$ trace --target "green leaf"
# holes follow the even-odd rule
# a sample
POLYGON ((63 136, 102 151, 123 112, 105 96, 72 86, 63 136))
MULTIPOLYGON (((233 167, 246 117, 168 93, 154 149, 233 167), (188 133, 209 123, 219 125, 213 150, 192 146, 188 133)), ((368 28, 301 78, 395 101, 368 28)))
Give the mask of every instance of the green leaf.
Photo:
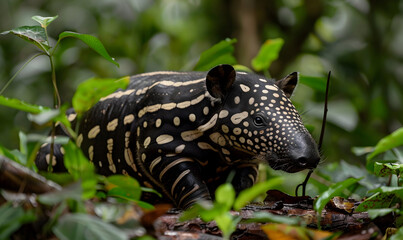
POLYGON ((214 219, 216 221, 217 225, 222 232, 223 234, 223 239, 230 239, 230 235, 236 230, 237 225, 241 219, 241 216, 236 217, 232 216, 229 212, 226 212, 226 213, 219 215, 214 219))
POLYGON ((223 208, 227 210, 225 211, 229 211, 231 209, 232 205, 234 202, 236 193, 232 185, 233 184, 227 183, 220 185, 217 189, 215 193, 216 201, 217 203, 222 204, 223 208))
POLYGON ((23 206, 13 206, 13 203, 8 202, 0 206, 0 239, 12 239, 11 236, 14 232, 20 228, 23 224, 35 221, 36 217, 33 211, 24 211, 23 206))
POLYGON ((388 208, 395 197, 396 195, 392 193, 386 193, 378 192, 366 199, 356 207, 355 211, 358 212, 364 212, 370 210, 368 209, 388 208))
POLYGON ((53 121, 58 122, 64 125, 64 127, 73 138, 75 138, 76 134, 74 130, 72 128, 71 130, 71 125, 67 118, 66 114, 65 113, 68 108, 68 106, 67 105, 63 105, 60 109, 53 109, 45 110, 38 114, 28 114, 28 119, 33 122, 34 122, 39 125, 42 125, 49 122, 53 121))
POLYGON ((233 45, 238 41, 235 39, 226 39, 222 41, 221 41, 202 53, 198 62, 194 68, 195 71, 207 71, 216 66, 220 64, 232 64, 230 65, 236 64, 236 60, 234 56, 233 57, 234 47, 233 45))
POLYGON ((273 214, 269 212, 255 212, 252 217, 252 218, 247 220, 247 222, 258 222, 265 223, 269 222, 278 223, 283 223, 289 225, 297 225, 301 223, 301 219, 300 219, 297 217, 293 217, 277 215, 273 214))
POLYGON ((81 180, 82 187, 83 191, 83 198, 86 199, 90 198, 94 196, 96 191, 97 177, 95 173, 94 165, 89 162, 82 152, 74 143, 70 141, 69 143, 63 146, 65 150, 64 161, 65 166, 68 171, 73 177, 76 180, 81 180))
POLYGON ((50 108, 42 106, 30 104, 24 102, 18 99, 11 98, 7 98, 3 96, 0 96, 0 105, 6 106, 15 109, 20 110, 31 113, 36 114, 42 113, 42 112, 51 110, 50 109, 50 108))
POLYGON ((109 224, 91 215, 77 213, 75 214, 66 214, 59 219, 57 224, 53 228, 53 232, 58 238, 62 240, 77 239, 89 239, 108 240, 112 239, 117 240, 125 240, 129 238, 124 232, 111 224, 109 224))
POLYGON ((398 175, 403 169, 403 164, 389 163, 383 163, 375 162, 374 169, 374 174, 377 176, 383 177, 393 175, 398 175))
POLYGON ((399 197, 403 199, 403 187, 393 187, 383 186, 369 191, 370 193, 373 192, 378 192, 382 193, 395 194, 399 197))
POLYGON ((337 183, 336 183, 330 186, 328 190, 324 192, 315 200, 314 204, 314 208, 317 212, 318 216, 318 227, 319 225, 320 218, 323 208, 324 210, 325 205, 329 202, 332 197, 336 196, 342 192, 345 189, 361 180, 363 178, 354 179, 356 178, 349 178, 341 182, 337 183))
POLYGON ((59 116, 61 112, 60 109, 51 109, 48 111, 44 111, 38 114, 32 115, 34 114, 28 114, 28 119, 33 122, 37 123, 38 125, 42 125, 52 120, 57 116, 59 116))
POLYGON ((260 49, 257 56, 252 60, 252 66, 254 70, 259 72, 265 70, 267 70, 270 66, 272 62, 278 58, 278 55, 284 43, 284 40, 280 38, 275 38, 277 39, 270 39, 265 42, 260 49))
POLYGON ((147 192, 156 194, 158 197, 162 198, 162 194, 157 191, 154 189, 145 187, 141 187, 142 192, 147 192))
POLYGON ((399 211, 398 209, 388 208, 383 208, 381 209, 368 209, 368 214, 371 219, 375 219, 375 218, 387 215, 392 212, 394 212, 398 213, 399 211))
POLYGON ((403 239, 403 227, 400 227, 395 234, 390 237, 390 240, 399 240, 403 239))
POLYGON ((57 204, 65 200, 70 199, 80 201, 82 198, 82 194, 83 192, 82 187, 80 182, 76 182, 63 188, 62 190, 58 191, 54 191, 47 193, 42 194, 37 197, 38 201, 43 204, 52 206, 53 205, 57 204))
POLYGON ((47 38, 46 33, 44 28, 40 26, 24 26, 0 33, 3 34, 8 34, 10 33, 19 37, 35 45, 41 50, 47 53, 50 48, 50 47, 47 42, 47 38))
POLYGON ((277 178, 270 179, 264 182, 261 182, 256 184, 250 188, 244 190, 239 194, 234 203, 234 208, 235 210, 239 210, 245 206, 247 204, 258 196, 266 192, 271 188, 282 183, 284 179, 279 177, 277 178))
MULTIPOLYGON (((51 136, 47 135, 33 134, 28 134, 27 137, 27 141, 30 142, 49 143, 53 142, 51 141, 51 136)), ((57 144, 61 144, 63 145, 68 143, 70 139, 68 136, 56 136, 54 139, 54 143, 57 144)))
POLYGON ((70 37, 76 38, 82 41, 96 52, 106 59, 107 60, 119 67, 119 64, 110 56, 105 48, 99 39, 91 35, 85 34, 75 33, 77 32, 64 31, 66 32, 62 32, 59 36, 58 42, 65 38, 70 37))
POLYGON ((198 217, 203 211, 212 209, 213 207, 212 203, 211 202, 203 201, 201 202, 196 202, 193 206, 182 213, 179 219, 179 221, 185 221, 198 217))
POLYGON ((365 154, 367 154, 373 151, 374 149, 374 147, 352 147, 351 149, 352 153, 353 153, 357 156, 361 156, 365 154))
POLYGON ((57 183, 60 185, 66 185, 71 183, 74 182, 74 179, 71 174, 67 173, 59 173, 45 172, 41 172, 39 173, 47 179, 57 183))
POLYGON ((40 24, 41 24, 42 29, 43 28, 47 28, 48 25, 53 21, 58 18, 58 15, 57 15, 53 17, 45 17, 37 16, 33 16, 32 19, 36 21, 40 24))
POLYGON ((73 107, 77 113, 81 114, 85 112, 89 109, 102 98, 114 92, 119 89, 126 89, 130 81, 130 77, 125 77, 118 79, 110 79, 92 78, 85 81, 79 84, 75 93, 72 100, 73 107))
POLYGON ((377 155, 393 148, 403 145, 403 127, 398 129, 389 135, 383 138, 379 141, 375 147, 374 151, 369 155, 368 154, 367 160, 371 160, 373 158, 377 155))
POLYGON ((195 204, 189 209, 184 212, 180 218, 180 221, 184 221, 200 216, 201 219, 206 222, 210 221, 215 220, 217 216, 224 214, 230 210, 225 208, 225 204, 215 202, 213 205, 210 201, 200 201, 195 204))
POLYGON ((109 184, 105 187, 110 190, 108 192, 108 196, 120 197, 120 198, 129 200, 133 201, 137 201, 140 200, 141 193, 141 189, 140 185, 137 180, 129 176, 119 175, 115 175, 107 177, 107 181, 109 184))
POLYGON ((253 73, 253 71, 249 68, 247 66, 236 64, 237 65, 233 65, 234 69, 237 71, 249 73, 253 73))
POLYGON ((309 76, 299 75, 299 81, 300 83, 310 87, 316 91, 321 92, 325 92, 326 90, 326 85, 327 79, 324 77, 315 77, 309 76))
POLYGON ((19 156, 12 151, 8 150, 8 149, 1 145, 0 146, 0 155, 3 156, 4 156, 16 162, 20 162, 19 156))

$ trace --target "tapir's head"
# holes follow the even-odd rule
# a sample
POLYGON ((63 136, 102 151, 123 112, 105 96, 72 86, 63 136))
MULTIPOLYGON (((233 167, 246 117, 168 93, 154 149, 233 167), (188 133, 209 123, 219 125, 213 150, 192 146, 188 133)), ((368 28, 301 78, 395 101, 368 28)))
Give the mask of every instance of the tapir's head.
POLYGON ((264 160, 274 169, 289 172, 295 172, 314 168, 318 165, 320 158, 317 145, 310 134, 304 126, 298 113, 289 99, 298 81, 298 74, 294 72, 276 82, 255 74, 240 72, 236 72, 231 65, 219 65, 208 72, 206 80, 207 89, 212 97, 221 99, 222 107, 220 111, 216 129, 225 137, 227 145, 233 150, 242 152, 264 160))

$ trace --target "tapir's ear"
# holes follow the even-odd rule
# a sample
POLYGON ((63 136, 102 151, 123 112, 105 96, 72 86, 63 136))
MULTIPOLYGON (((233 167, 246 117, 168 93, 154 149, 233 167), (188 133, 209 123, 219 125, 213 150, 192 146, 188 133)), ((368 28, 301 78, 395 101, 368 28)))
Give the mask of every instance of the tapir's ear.
POLYGON ((298 73, 296 72, 294 72, 279 80, 275 82, 276 85, 281 89, 282 89, 285 94, 288 98, 290 98, 298 82, 298 73))
POLYGON ((219 65, 211 69, 208 73, 206 77, 206 85, 207 89, 211 96, 215 98, 222 98, 226 96, 230 87, 231 87, 235 80, 236 76, 236 72, 232 66, 230 65, 225 64, 223 65, 219 65))

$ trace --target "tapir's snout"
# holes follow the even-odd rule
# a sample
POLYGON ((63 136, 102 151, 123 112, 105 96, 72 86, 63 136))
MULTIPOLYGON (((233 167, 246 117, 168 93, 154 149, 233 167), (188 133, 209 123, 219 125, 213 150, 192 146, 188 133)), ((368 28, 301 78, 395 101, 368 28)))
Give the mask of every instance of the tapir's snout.
POLYGON ((289 155, 290 159, 295 161, 296 168, 301 170, 306 169, 311 169, 316 168, 320 160, 320 156, 317 145, 309 134, 302 133, 295 135, 295 144, 290 146, 289 155))
POLYGON ((288 146, 286 150, 279 153, 271 153, 268 157, 268 162, 271 167, 276 170, 281 170, 292 173, 304 170, 305 169, 313 169, 318 165, 320 160, 320 156, 317 145, 309 133, 302 132, 294 135, 294 139, 293 143, 288 146))

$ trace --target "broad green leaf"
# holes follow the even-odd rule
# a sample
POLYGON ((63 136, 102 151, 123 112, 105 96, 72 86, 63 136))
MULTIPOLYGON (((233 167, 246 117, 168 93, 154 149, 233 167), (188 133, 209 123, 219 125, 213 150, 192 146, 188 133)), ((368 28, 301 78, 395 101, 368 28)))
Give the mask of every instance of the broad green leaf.
POLYGON ((105 48, 99 39, 91 35, 85 34, 75 33, 77 32, 64 31, 66 32, 62 32, 59 36, 58 42, 65 38, 70 37, 76 38, 82 41, 96 52, 106 59, 107 60, 119 67, 119 64, 110 56, 105 48))
POLYGON ((370 160, 377 155, 393 148, 403 145, 403 127, 398 129, 389 135, 380 140, 375 147, 374 151, 369 155, 368 155, 367 159, 370 160))
POLYGON ((75 138, 76 134, 74 130, 72 128, 71 130, 71 125, 67 118, 66 114, 65 113, 68 107, 67 105, 63 105, 60 109, 51 109, 44 111, 38 114, 28 114, 28 119, 33 122, 37 123, 38 125, 42 125, 44 124, 52 121, 57 122, 62 124, 65 130, 67 130, 70 135, 74 138, 75 138))
POLYGON ((50 47, 47 42, 47 40, 46 33, 44 28, 40 26, 24 26, 0 33, 3 34, 8 34, 10 33, 19 37, 37 46, 38 48, 47 53, 50 48, 50 47))
POLYGON ((271 188, 282 183, 283 182, 283 178, 278 177, 280 178, 275 178, 267 180, 268 181, 258 183, 253 186, 250 188, 244 190, 239 194, 234 203, 234 208, 235 210, 239 210, 242 208, 251 201, 260 195, 266 192, 271 188))
POLYGON ((208 201, 200 201, 195 204, 189 209, 185 211, 182 215, 180 219, 180 221, 184 221, 200 216, 201 219, 206 222, 211 221, 216 219, 216 217, 226 213, 230 210, 226 209, 224 204, 215 202, 214 204, 208 201))
POLYGON ((31 18, 36 21, 40 24, 41 24, 42 29, 43 28, 47 28, 48 25, 53 21, 58 18, 58 15, 57 15, 53 17, 50 17, 34 16, 31 18))
POLYGON ((194 68, 195 71, 207 71, 216 66, 220 64, 229 64, 233 65, 236 64, 236 60, 234 56, 233 57, 234 47, 233 45, 238 41, 235 39, 225 39, 202 53, 198 62, 194 68))
POLYGON ((121 175, 114 175, 106 177, 106 180, 108 184, 106 187, 109 188, 113 188, 117 186, 124 188, 129 188, 133 187, 135 188, 139 188, 140 186, 137 180, 129 176, 121 175))
POLYGON ((215 193, 216 201, 217 203, 222 204, 224 208, 228 211, 231 209, 233 203, 234 203, 236 193, 232 185, 233 184, 227 183, 220 185, 217 189, 215 193))
POLYGON ((376 193, 366 199, 356 207, 355 211, 358 212, 364 212, 370 210, 368 209, 388 208, 395 197, 396 196, 394 193, 390 193, 376 192, 376 193))
POLYGON ((78 180, 82 177, 86 176, 86 174, 92 173, 94 172, 94 168, 93 164, 91 164, 81 151, 73 142, 69 141, 69 143, 63 146, 65 150, 64 161, 65 166, 70 174, 72 174, 75 179, 78 180))
POLYGON ((223 239, 230 239, 230 235, 236 230, 237 225, 241 219, 241 216, 235 217, 228 212, 225 213, 220 215, 218 215, 214 220, 216 221, 217 225, 222 232, 223 234, 223 239))
POLYGON ((142 192, 147 192, 156 194, 158 197, 162 198, 162 194, 157 191, 154 189, 145 187, 141 187, 142 192))
POLYGON ((83 198, 86 199, 90 198, 94 196, 96 191, 97 177, 95 171, 94 165, 89 162, 82 152, 74 143, 70 141, 69 143, 63 146, 65 150, 64 160, 64 164, 69 173, 72 175, 75 180, 81 180, 82 187, 83 191, 83 198))
POLYGON ((353 153, 357 156, 361 156, 365 154, 367 154, 373 151, 374 149, 374 147, 352 147, 351 149, 352 153, 353 153))
POLYGON ((8 202, 0 206, 0 239, 12 239, 11 236, 14 232, 20 228, 23 224, 35 221, 36 217, 33 211, 25 211, 22 206, 13 206, 14 203, 8 202))
POLYGON ((89 239, 108 240, 112 239, 117 240, 125 240, 129 238, 124 232, 113 225, 102 221, 102 220, 91 215, 87 214, 75 213, 77 214, 66 214, 61 217, 58 222, 53 228, 53 232, 56 236, 58 238, 62 240, 79 239, 89 239))
POLYGON ((113 175, 108 177, 104 179, 105 185, 105 189, 108 190, 107 195, 108 196, 116 197, 137 203, 141 207, 147 209, 154 209, 154 206, 148 203, 139 200, 142 192, 149 192, 154 193, 160 197, 162 195, 153 189, 145 188, 140 186, 137 180, 129 176, 119 175, 113 175))
POLYGON ((327 79, 324 77, 315 77, 309 76, 299 75, 299 81, 300 83, 310 87, 316 91, 321 92, 325 92, 326 90, 326 85, 327 79))
POLYGON ((324 192, 315 200, 314 204, 314 208, 317 212, 318 216, 318 227, 319 225, 320 218, 323 208, 324 210, 325 205, 329 202, 332 197, 336 196, 342 192, 345 189, 361 180, 363 178, 354 179, 356 178, 349 178, 341 182, 337 183, 336 183, 330 186, 328 190, 324 192))
MULTIPOLYGON (((28 134, 27 137, 27 141, 30 142, 38 142, 43 144, 44 143, 51 143, 52 141, 51 136, 47 135, 35 134, 28 134)), ((69 137, 65 136, 56 136, 54 139, 54 143, 57 144, 67 144, 70 139, 69 137)))
POLYGON ((50 108, 42 106, 30 104, 24 102, 18 99, 11 98, 7 98, 3 96, 0 96, 0 105, 1 105, 23 111, 35 114, 37 114, 41 113, 45 111, 49 111, 51 109, 50 108))
POLYGON ((131 177, 122 175, 115 175, 107 177, 107 183, 106 188, 108 191, 108 196, 120 197, 120 198, 134 201, 138 201, 140 199, 141 193, 141 189, 140 185, 137 180, 131 177))
POLYGON ((400 227, 395 234, 390 237, 390 240, 399 240, 403 239, 403 227, 400 227))
POLYGON ((32 115, 34 114, 28 114, 28 119, 32 122, 34 122, 38 124, 38 125, 42 125, 52 120, 57 116, 59 116, 60 112, 60 109, 51 109, 48 111, 44 111, 38 114, 32 115))
POLYGON ((130 79, 129 77, 124 77, 119 79, 108 79, 92 78, 85 81, 79 84, 75 93, 72 100, 73 107, 77 113, 81 114, 85 112, 89 109, 102 98, 114 92, 119 89, 126 89, 129 83, 130 79))
POLYGON ((375 162, 374 169, 374 174, 377 176, 383 177, 392 175, 396 174, 397 176, 403 169, 403 164, 389 163, 383 163, 375 162))
POLYGON ((83 190, 80 182, 76 182, 63 188, 63 190, 50 192, 39 195, 38 194, 37 200, 41 203, 43 204, 52 206, 61 202, 68 199, 71 199, 79 201, 82 199, 83 190))
POLYGON ((383 208, 381 209, 368 209, 368 214, 371 219, 374 219, 378 217, 384 216, 392 212, 394 212, 398 213, 399 211, 398 209, 388 208, 383 208))
POLYGON ((193 206, 182 213, 179 219, 179 221, 186 221, 197 217, 201 214, 200 213, 206 210, 210 210, 214 207, 213 206, 211 202, 204 201, 200 201, 202 202, 196 202, 193 206))
POLYGON ((247 222, 258 222, 265 223, 269 222, 278 223, 283 223, 289 225, 297 225, 301 223, 301 219, 297 218, 299 217, 294 217, 284 216, 273 214, 269 212, 255 212, 252 217, 252 218, 247 220, 247 222))
POLYGON ((284 43, 284 40, 280 38, 276 38, 278 39, 268 39, 261 47, 259 51, 257 56, 252 60, 252 66, 254 70, 259 72, 265 70, 267 70, 270 66, 272 62, 278 58, 278 55, 284 43))
MULTIPOLYGON (((19 158, 14 152, 9 150, 3 146, 1 144, 0 146, 0 155, 3 156, 7 157, 7 158, 16 162, 20 162, 19 158)), ((1 161, 0 164, 1 166, 1 161)))
POLYGON ((74 179, 71 174, 67 173, 59 173, 45 172, 41 172, 39 173, 47 179, 59 184, 60 185, 66 185, 70 184, 74 182, 74 179))
POLYGON ((233 65, 234 69, 237 71, 249 73, 253 73, 253 71, 249 68, 247 66, 236 64, 237 65, 233 65))
POLYGON ((369 191, 370 193, 373 192, 377 192, 391 194, 395 194, 399 197, 403 199, 403 187, 393 187, 383 186, 369 191))

